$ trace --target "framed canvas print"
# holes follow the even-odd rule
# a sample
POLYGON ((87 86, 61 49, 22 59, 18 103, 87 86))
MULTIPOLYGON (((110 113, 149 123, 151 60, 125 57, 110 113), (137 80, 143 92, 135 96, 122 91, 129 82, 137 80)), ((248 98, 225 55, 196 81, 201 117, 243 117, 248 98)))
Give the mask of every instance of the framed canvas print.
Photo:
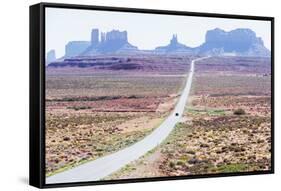
POLYGON ((39 188, 148 181, 263 174, 274 173, 274 18, 270 17, 185 12, 173 11, 76 5, 42 3, 30 6, 30 184, 39 188))

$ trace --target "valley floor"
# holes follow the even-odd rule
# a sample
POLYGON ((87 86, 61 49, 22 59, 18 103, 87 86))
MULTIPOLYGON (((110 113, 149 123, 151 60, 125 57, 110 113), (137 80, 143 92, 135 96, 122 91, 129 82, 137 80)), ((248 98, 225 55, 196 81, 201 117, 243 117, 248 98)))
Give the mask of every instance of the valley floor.
POLYGON ((271 115, 270 76, 258 74, 248 74, 212 72, 212 73, 202 70, 198 70, 195 74, 192 93, 183 118, 167 139, 157 148, 151 151, 138 160, 133 162, 117 172, 105 178, 106 180, 170 176, 177 176, 203 174, 257 171, 271 170, 271 115))

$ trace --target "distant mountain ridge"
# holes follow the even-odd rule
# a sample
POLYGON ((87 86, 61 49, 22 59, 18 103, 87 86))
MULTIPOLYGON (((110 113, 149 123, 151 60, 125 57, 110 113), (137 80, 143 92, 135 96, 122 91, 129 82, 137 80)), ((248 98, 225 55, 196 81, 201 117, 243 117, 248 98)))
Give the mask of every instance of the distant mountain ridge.
POLYGON ((175 33, 167 46, 158 46, 153 50, 139 50, 137 46, 135 46, 128 42, 128 35, 127 31, 112 30, 106 33, 102 32, 100 34, 99 29, 92 29, 91 36, 91 41, 70 41, 65 47, 65 56, 62 58, 69 58, 79 56, 90 56, 102 54, 123 53, 127 54, 134 53, 168 54, 185 54, 208 55, 234 55, 239 56, 262 57, 270 57, 270 51, 265 47, 261 38, 257 37, 255 32, 250 29, 244 28, 239 28, 228 32, 218 28, 207 31, 205 37, 205 42, 197 47, 189 47, 179 42, 175 33))

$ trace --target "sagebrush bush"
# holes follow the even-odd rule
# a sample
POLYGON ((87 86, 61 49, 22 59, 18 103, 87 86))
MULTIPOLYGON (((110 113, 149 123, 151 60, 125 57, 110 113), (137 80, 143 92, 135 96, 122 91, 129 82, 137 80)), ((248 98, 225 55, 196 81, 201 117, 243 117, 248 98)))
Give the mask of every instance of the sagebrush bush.
POLYGON ((236 115, 244 115, 247 113, 242 109, 240 108, 238 109, 233 112, 235 116, 236 115))

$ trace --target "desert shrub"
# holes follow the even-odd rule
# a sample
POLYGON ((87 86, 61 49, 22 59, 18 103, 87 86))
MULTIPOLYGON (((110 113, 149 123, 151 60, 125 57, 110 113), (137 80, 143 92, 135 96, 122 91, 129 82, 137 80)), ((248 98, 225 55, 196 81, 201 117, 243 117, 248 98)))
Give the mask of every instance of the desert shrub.
POLYGON ((244 115, 247 113, 242 109, 240 108, 236 110, 232 113, 235 115, 244 115))
POLYGON ((64 137, 63 140, 65 141, 69 141, 71 139, 68 137, 64 137))
POLYGON ((184 166, 185 165, 185 161, 181 160, 177 160, 176 164, 180 166, 184 166))
POLYGON ((175 162, 174 161, 170 161, 169 163, 169 167, 172 168, 176 167, 175 166, 175 162))
POLYGON ((234 172, 240 172, 245 171, 250 167, 246 164, 225 164, 223 165, 218 167, 218 171, 221 172, 225 173, 234 172))
POLYGON ((72 107, 67 107, 67 109, 74 109, 76 111, 81 110, 90 109, 93 107, 85 106, 74 106, 72 107))

